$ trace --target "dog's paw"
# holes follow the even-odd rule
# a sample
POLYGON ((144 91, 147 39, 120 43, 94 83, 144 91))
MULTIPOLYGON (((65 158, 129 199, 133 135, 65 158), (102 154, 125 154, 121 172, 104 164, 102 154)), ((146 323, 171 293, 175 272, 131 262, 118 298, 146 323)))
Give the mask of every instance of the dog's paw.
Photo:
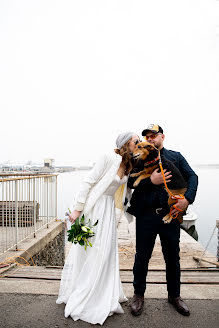
POLYGON ((138 184, 138 182, 136 180, 133 185, 135 188, 138 184))
POLYGON ((139 174, 136 173, 132 173, 134 174, 130 174, 130 177, 135 177, 139 174))
POLYGON ((162 219, 165 224, 169 224, 170 223, 172 219, 169 215, 168 213, 165 217, 162 218, 164 219, 162 219))

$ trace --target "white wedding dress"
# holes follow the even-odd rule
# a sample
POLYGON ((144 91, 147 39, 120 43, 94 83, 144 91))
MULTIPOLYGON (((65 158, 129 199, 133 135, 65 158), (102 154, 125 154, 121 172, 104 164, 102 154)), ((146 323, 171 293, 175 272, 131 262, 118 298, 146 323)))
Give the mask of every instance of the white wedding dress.
POLYGON ((115 210, 114 195, 119 186, 127 181, 128 177, 124 176, 121 180, 117 174, 113 181, 101 197, 97 201, 93 208, 85 218, 86 221, 90 218, 94 224, 98 219, 98 223, 94 230, 96 235, 91 238, 92 246, 85 251, 84 247, 77 244, 72 244, 62 272, 61 280, 58 298, 56 301, 57 304, 65 303, 65 317, 71 316, 74 321, 79 319, 94 324, 103 324, 107 317, 115 313, 124 313, 120 303, 127 301, 122 288, 119 271, 118 241, 117 236, 116 215, 115 210))

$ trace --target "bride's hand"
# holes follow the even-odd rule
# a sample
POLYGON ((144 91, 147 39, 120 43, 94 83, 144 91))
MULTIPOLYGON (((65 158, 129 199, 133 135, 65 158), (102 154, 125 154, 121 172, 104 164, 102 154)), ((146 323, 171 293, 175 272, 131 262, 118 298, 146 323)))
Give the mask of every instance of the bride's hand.
POLYGON ((79 216, 80 216, 81 212, 81 211, 74 210, 69 216, 69 219, 71 223, 74 223, 79 216))

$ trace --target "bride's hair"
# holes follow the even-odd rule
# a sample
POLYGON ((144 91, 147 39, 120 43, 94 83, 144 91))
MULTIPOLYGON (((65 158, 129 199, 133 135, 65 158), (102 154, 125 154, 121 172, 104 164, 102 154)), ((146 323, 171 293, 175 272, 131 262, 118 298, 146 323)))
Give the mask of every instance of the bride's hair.
POLYGON ((133 161, 132 157, 130 153, 129 146, 129 144, 131 140, 130 138, 119 150, 118 148, 116 149, 115 150, 116 153, 121 155, 122 157, 122 162, 125 166, 125 175, 128 175, 131 171, 133 168, 133 161))

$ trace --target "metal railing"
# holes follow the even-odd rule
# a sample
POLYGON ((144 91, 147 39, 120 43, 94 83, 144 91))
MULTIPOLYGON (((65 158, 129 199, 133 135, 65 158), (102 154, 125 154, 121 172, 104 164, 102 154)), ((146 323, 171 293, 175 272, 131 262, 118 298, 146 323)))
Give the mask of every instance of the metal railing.
POLYGON ((57 174, 44 174, 42 175, 14 176, 6 177, 5 175, 0 178, 0 254, 1 254, 10 249, 18 250, 18 243, 31 235, 35 237, 38 230, 45 226, 49 227, 49 222, 56 218, 57 218, 57 174))

